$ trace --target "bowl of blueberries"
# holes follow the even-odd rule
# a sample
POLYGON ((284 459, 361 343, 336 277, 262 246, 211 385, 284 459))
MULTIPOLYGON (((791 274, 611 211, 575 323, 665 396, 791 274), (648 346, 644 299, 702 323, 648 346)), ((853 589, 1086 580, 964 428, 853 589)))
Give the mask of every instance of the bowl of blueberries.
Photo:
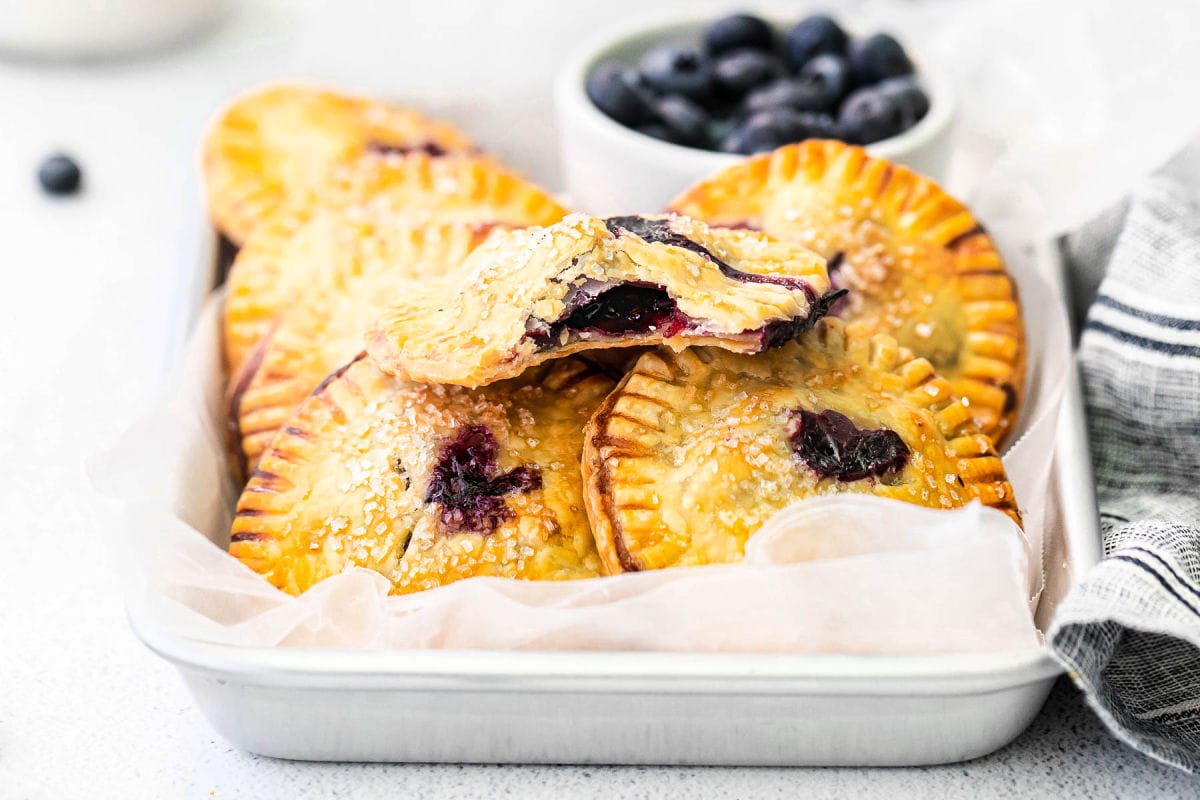
POLYGON ((674 21, 606 37, 580 49, 559 74, 555 94, 566 187, 574 206, 597 213, 659 209, 686 186, 749 155, 810 138, 831 138, 866 146, 870 151, 938 179, 943 178, 953 104, 948 85, 889 32, 875 31, 858 36, 828 14, 817 14, 785 22, 739 12, 717 19, 674 21))

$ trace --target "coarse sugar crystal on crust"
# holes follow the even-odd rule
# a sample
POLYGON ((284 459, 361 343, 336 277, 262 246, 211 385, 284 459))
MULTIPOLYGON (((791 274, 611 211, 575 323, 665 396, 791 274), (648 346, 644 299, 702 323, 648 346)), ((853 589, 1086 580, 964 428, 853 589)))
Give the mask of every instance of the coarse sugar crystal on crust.
POLYGON ((583 506, 580 460, 583 426, 614 382, 578 359, 564 359, 528 371, 518 378, 481 389, 407 383, 382 372, 364 355, 330 376, 284 426, 263 456, 238 502, 229 552, 288 593, 299 594, 319 581, 355 566, 377 570, 391 581, 393 593, 402 594, 432 588, 475 575, 554 580, 596 576, 601 568, 583 506))
POLYGON ((741 559, 747 539, 775 513, 798 499, 838 493, 870 494, 936 508, 953 508, 978 500, 1020 521, 1011 486, 993 445, 927 360, 913 357, 889 336, 856 334, 842 320, 827 318, 799 339, 762 355, 746 356, 715 348, 691 348, 677 354, 662 348, 644 355, 596 412, 585 433, 583 467, 588 513, 602 559, 609 573, 734 561, 741 559))
POLYGON ((386 371, 414 380, 477 386, 517 375, 527 367, 573 353, 604 348, 665 344, 677 349, 696 344, 709 344, 742 352, 759 352, 790 340, 822 316, 831 301, 824 261, 809 250, 754 232, 713 228, 680 216, 635 216, 600 218, 578 214, 546 228, 495 232, 468 258, 459 281, 440 284, 404 298, 382 316, 368 342, 368 351, 386 371))
POLYGON ((754 228, 810 247, 828 260, 832 285, 849 292, 831 311, 855 332, 890 334, 917 355, 929 359, 969 409, 982 430, 1000 444, 1008 437, 1019 413, 1025 382, 1026 340, 1016 288, 993 241, 969 210, 930 180, 857 147, 834 141, 811 140, 750 158, 694 185, 670 203, 670 210, 720 225, 754 228))

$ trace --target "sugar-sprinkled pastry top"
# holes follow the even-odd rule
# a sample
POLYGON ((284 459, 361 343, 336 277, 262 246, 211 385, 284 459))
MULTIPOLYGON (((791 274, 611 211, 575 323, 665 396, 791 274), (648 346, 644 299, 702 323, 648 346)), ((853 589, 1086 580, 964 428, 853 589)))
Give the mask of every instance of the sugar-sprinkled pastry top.
POLYGON ((677 349, 702 342, 742 352, 758 352, 789 340, 821 317, 830 301, 824 261, 811 252, 755 232, 710 228, 701 222, 677 216, 600 218, 573 214, 550 228, 494 232, 467 260, 459 282, 434 286, 401 300, 381 318, 369 340, 368 350, 386 371, 415 380, 477 386, 514 376, 533 364, 582 350, 664 343, 677 349))
POLYGON ((588 512, 601 556, 609 573, 740 560, 746 541, 775 513, 798 499, 834 493, 866 493, 935 508, 957 507, 977 499, 1019 520, 1011 486, 993 446, 926 360, 913 357, 888 336, 854 333, 841 321, 830 317, 797 340, 762 355, 744 356, 716 348, 692 348, 675 355, 664 348, 645 354, 595 414, 585 435, 583 467, 588 512))
POLYGON ((235 456, 235 471, 244 478, 277 433, 302 402, 327 375, 362 352, 366 326, 406 291, 406 282, 435 280, 451 274, 486 236, 486 231, 475 226, 452 223, 419 226, 375 225, 370 234, 350 242, 333 268, 316 274, 292 296, 270 332, 263 340, 232 383, 227 412, 228 439, 235 456))
POLYGON ((221 230, 237 244, 244 242, 252 230, 284 201, 320 186, 331 167, 350 162, 366 152, 423 152, 434 155, 475 150, 471 141, 451 126, 425 118, 417 112, 379 100, 306 85, 276 85, 254 91, 235 100, 212 125, 203 145, 203 173, 211 214, 221 230))
POLYGON ((386 575, 398 595, 481 575, 531 579, 565 579, 596 576, 600 565, 583 507, 579 465, 584 423, 614 383, 578 359, 563 359, 526 372, 519 378, 477 390, 403 382, 381 371, 364 356, 330 376, 290 419, 264 454, 238 503, 229 551, 283 590, 297 595, 317 582, 352 567, 366 567, 386 575))
POLYGON ((402 155, 373 155, 336 169, 320 195, 299 198, 266 220, 238 253, 228 280, 225 316, 225 353, 231 374, 236 374, 247 356, 271 327, 280 311, 289 305, 300 290, 313 281, 316 274, 336 270, 379 244, 379 230, 450 223, 473 224, 484 230, 494 225, 550 225, 568 213, 544 191, 488 160, 471 157, 447 159, 418 154, 402 155))
POLYGON ((670 209, 718 225, 749 227, 808 246, 828 259, 832 285, 849 292, 831 311, 857 333, 888 333, 919 356, 929 359, 967 406, 982 430, 1000 443, 1011 430, 1019 410, 1025 375, 1025 336, 1016 289, 993 242, 968 209, 929 180, 887 160, 869 157, 863 149, 832 141, 811 140, 743 161, 693 186, 670 203, 670 209))

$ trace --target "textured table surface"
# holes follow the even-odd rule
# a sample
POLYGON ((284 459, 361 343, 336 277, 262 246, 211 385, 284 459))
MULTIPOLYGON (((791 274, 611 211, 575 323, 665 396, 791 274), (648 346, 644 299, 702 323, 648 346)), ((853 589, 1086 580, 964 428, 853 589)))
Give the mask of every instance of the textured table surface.
POLYGON ((450 2, 330 14, 327 8, 281 2, 245 2, 215 30, 188 46, 118 64, 55 66, 0 61, 0 227, 4 248, 0 265, 7 291, 0 292, 0 372, 8 381, 0 397, 0 539, 0 798, 266 798, 296 796, 559 797, 563 796, 826 797, 1196 797, 1200 783, 1127 750, 1107 733, 1068 684, 1060 684, 1042 714, 1017 742, 990 757, 966 764, 922 769, 717 769, 338 765, 288 763, 245 755, 220 740, 197 712, 172 669, 136 643, 125 624, 118 584, 109 563, 112 548, 82 500, 81 458, 110 442, 159 388, 185 331, 188 283, 200 235, 193 152, 200 129, 218 102, 243 86, 279 76, 312 75, 403 95, 428 95, 523 170, 552 185, 556 179, 552 127, 530 123, 547 119, 550 76, 574 37, 614 9, 631 11, 641 4, 625 0, 600 5, 523 3, 529 13, 507 16, 491 8, 450 2), (84 196, 56 203, 39 195, 32 177, 40 155, 59 146, 79 155, 88 176, 84 196))

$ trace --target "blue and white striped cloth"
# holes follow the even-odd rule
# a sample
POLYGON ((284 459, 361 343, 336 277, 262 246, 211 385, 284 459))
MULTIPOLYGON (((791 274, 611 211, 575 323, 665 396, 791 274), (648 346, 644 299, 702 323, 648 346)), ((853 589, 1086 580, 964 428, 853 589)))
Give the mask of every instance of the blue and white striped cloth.
POLYGON ((1125 202, 1068 239, 1065 250, 1072 267, 1080 306, 1095 292, 1081 337, 1080 351, 1106 558, 1062 604, 1048 635, 1049 643, 1111 729, 1134 747, 1165 762, 1195 772, 1200 770, 1200 147, 1182 154, 1125 202))

